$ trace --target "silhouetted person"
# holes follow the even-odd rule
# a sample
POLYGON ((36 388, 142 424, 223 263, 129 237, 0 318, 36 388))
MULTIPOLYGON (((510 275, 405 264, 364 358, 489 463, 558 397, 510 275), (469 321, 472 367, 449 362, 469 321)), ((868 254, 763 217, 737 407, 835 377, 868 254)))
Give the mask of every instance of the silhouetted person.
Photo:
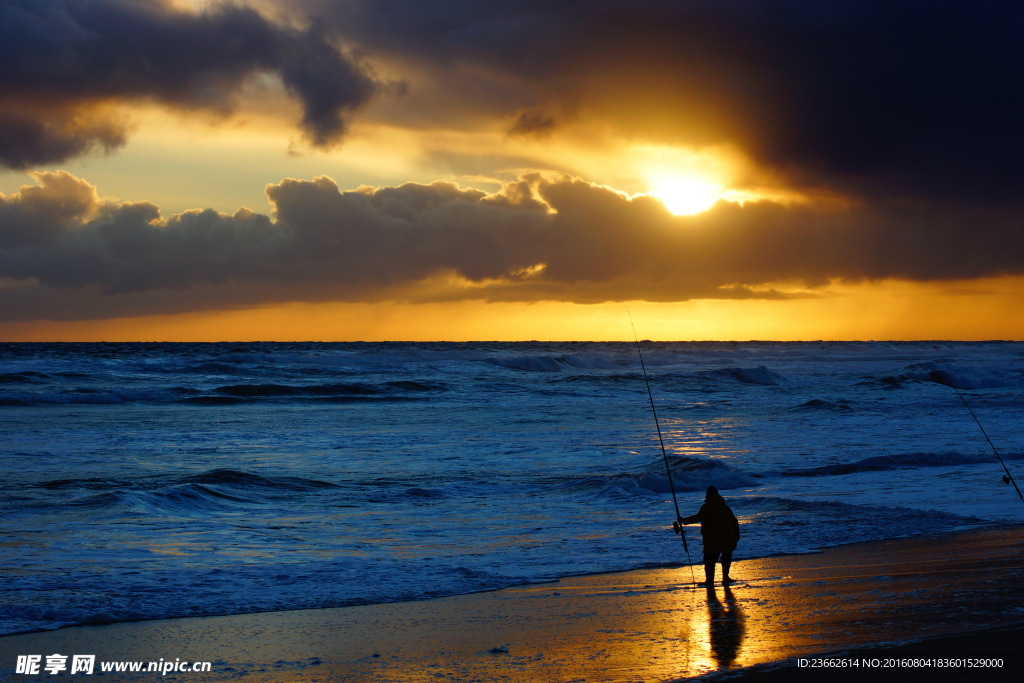
POLYGON ((680 524, 700 522, 704 549, 705 585, 712 586, 714 582, 715 566, 720 556, 723 569, 723 585, 733 581, 729 575, 733 552, 738 542, 740 534, 738 521, 732 511, 714 486, 709 486, 706 493, 705 501, 698 512, 694 515, 678 520, 680 524))

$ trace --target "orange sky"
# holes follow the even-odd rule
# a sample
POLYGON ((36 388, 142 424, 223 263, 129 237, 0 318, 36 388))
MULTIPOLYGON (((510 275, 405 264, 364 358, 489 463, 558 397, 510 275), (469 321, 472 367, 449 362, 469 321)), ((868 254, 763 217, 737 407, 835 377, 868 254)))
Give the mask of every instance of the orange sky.
POLYGON ((391 302, 370 304, 299 303, 244 310, 82 321, 31 321, 6 324, 6 341, 210 341, 233 340, 256 341, 456 341, 497 340, 608 341, 629 340, 632 333, 631 316, 644 340, 841 340, 1024 339, 1024 318, 1013 313, 1024 307, 1020 278, 984 283, 990 292, 982 297, 966 291, 941 292, 931 288, 895 283, 843 288, 832 297, 773 302, 705 300, 675 303, 626 302, 594 305, 555 303, 489 303, 474 301, 439 304, 400 304, 391 302))

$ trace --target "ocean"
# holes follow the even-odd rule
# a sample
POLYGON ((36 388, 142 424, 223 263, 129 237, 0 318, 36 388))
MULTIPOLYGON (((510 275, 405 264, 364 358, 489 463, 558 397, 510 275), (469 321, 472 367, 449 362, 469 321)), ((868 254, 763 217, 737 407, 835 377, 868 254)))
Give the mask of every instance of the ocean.
MULTIPOLYGON (((635 343, 534 343, 278 343, 0 344, 0 635, 88 623, 353 605, 446 596, 585 573, 683 565, 688 559, 671 525, 676 513, 635 343)), ((1024 481, 1024 342, 965 342, 640 343, 682 515, 696 513, 708 484, 717 486, 742 522, 737 559, 807 551, 865 540, 935 534, 977 526, 1024 523, 1024 507, 979 427, 956 393, 960 391, 1014 476, 1024 481)), ((688 526, 690 557, 700 563, 699 531, 688 526)))

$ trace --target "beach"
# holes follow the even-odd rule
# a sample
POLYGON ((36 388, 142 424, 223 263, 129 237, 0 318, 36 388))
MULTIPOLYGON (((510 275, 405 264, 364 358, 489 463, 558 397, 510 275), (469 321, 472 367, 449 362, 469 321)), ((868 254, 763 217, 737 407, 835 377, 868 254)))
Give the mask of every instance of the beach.
POLYGON ((14 672, 18 655, 96 655, 96 676, 102 662, 210 662, 210 672, 104 673, 103 681, 221 681, 672 681, 699 677, 769 679, 806 675, 823 681, 846 677, 919 680, 951 667, 974 680, 1001 680, 1020 675, 1019 644, 1024 615, 1024 527, 994 527, 946 534, 837 546, 817 553, 737 560, 734 567, 735 586, 694 587, 689 567, 679 567, 588 575, 494 591, 429 600, 333 608, 83 626, 0 638, 0 662, 5 680, 53 678, 51 674, 19 675, 14 672), (822 662, 825 653, 846 661, 822 662))

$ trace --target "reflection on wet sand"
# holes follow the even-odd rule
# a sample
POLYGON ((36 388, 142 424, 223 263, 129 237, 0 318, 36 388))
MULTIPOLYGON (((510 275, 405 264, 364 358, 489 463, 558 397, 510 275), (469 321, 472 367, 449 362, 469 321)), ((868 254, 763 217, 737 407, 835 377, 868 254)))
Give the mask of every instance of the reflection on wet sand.
POLYGON ((728 585, 723 588, 725 602, 720 601, 713 587, 707 589, 707 602, 709 622, 709 636, 711 653, 718 665, 718 669, 727 669, 735 662, 743 642, 744 632, 744 616, 733 592, 728 585))
POLYGON ((678 604, 688 617, 687 630, 680 638, 680 647, 686 654, 685 661, 675 674, 693 675, 728 669, 743 665, 742 652, 746 627, 744 612, 732 588, 724 585, 721 599, 715 587, 702 588, 690 594, 695 598, 678 604))

